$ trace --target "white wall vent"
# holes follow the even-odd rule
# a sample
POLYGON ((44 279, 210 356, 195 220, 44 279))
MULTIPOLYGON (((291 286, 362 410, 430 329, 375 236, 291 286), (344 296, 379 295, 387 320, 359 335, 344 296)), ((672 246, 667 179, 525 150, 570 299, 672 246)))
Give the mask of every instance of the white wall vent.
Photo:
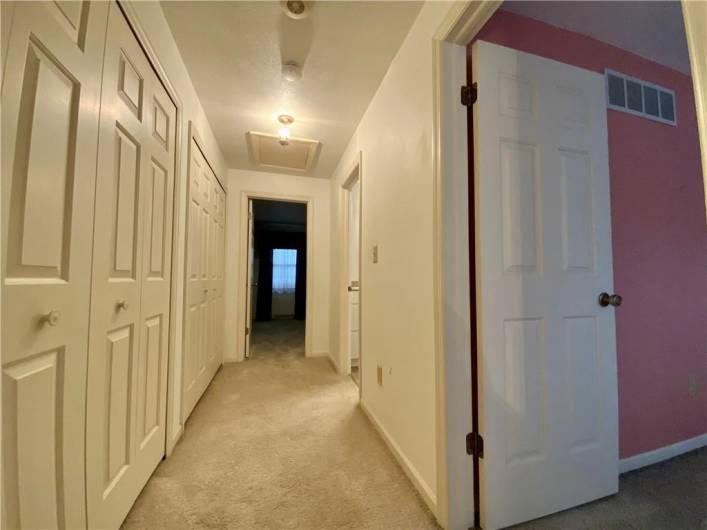
POLYGON ((605 73, 607 90, 607 104, 609 108, 640 116, 663 123, 675 126, 677 122, 674 91, 624 74, 607 69, 605 73))

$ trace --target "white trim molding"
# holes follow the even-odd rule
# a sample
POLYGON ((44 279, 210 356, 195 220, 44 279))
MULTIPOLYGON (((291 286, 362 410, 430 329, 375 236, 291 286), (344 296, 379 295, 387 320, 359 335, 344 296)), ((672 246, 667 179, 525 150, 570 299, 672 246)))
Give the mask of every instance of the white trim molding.
POLYGON ((418 492, 434 515, 437 516, 437 498, 433 491, 416 468, 403 452, 402 450, 383 426, 372 411, 368 408, 362 399, 359 403, 362 410, 375 428, 407 476, 415 486, 418 492))
POLYGON ((650 451, 619 460, 619 472, 624 473, 655 464, 675 457, 694 450, 707 446, 707 433, 701 435, 650 451))
POLYGON ((698 1, 682 0, 682 8, 691 66, 691 71, 694 89, 695 101, 699 135, 700 138, 705 200, 707 206, 707 63, 704 59, 707 49, 707 3, 698 1))
POLYGON ((503 2, 497 0, 467 1, 453 3, 432 39, 433 52, 434 186, 434 251, 436 408, 437 520, 443 528, 460 529, 474 527, 474 491, 472 459, 466 452, 465 436, 472 429, 470 342, 470 303, 468 211, 468 148, 466 111, 459 101, 459 87, 466 84, 467 46, 503 2))

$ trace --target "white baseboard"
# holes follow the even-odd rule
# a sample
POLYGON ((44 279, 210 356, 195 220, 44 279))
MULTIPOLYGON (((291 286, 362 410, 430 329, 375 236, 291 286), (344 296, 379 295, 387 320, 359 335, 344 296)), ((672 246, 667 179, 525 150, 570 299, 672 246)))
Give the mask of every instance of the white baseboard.
POLYGON ((707 446, 707 432, 705 434, 654 450, 623 459, 619 460, 619 472, 623 473, 654 464, 672 458, 699 448, 707 446))
POLYGON ((328 351, 321 351, 317 352, 313 352, 309 354, 305 354, 305 357, 308 358, 329 357, 330 357, 330 355, 328 351))
POLYGON ((359 403, 362 409, 378 432, 406 474, 420 494, 434 515, 437 516, 437 500, 436 495, 423 478, 415 467, 404 454, 398 445, 379 421, 362 400, 359 403))
POLYGON ((184 426, 180 425, 179 429, 177 430, 172 439, 167 441, 166 446, 165 456, 166 458, 170 457, 174 449, 181 438, 183 434, 184 430, 184 426))
POLYGON ((339 373, 339 368, 338 363, 336 358, 329 353, 327 356, 330 362, 336 373, 339 373))

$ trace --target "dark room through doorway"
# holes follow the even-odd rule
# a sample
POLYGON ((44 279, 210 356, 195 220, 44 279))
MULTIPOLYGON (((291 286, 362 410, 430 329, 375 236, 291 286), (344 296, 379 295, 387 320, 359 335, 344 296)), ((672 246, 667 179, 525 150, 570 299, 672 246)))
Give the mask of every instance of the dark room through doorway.
POLYGON ((307 270, 307 203, 276 200, 253 199, 251 203, 252 219, 252 240, 249 259, 250 316, 251 317, 249 359, 305 357, 306 294, 307 270))

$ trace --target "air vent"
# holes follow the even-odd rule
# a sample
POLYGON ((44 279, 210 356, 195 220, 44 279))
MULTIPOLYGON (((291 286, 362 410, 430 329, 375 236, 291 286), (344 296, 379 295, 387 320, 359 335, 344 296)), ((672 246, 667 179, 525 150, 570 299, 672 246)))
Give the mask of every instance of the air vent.
POLYGON ((675 94, 672 90, 610 70, 606 70, 607 102, 609 108, 629 113, 671 125, 676 125, 675 94))
POLYGON ((320 142, 313 140, 298 138, 290 138, 287 145, 281 145, 278 135, 254 132, 246 133, 248 145, 252 162, 258 167, 265 169, 274 169, 292 171, 306 174, 312 172, 316 164, 321 146, 320 142))

